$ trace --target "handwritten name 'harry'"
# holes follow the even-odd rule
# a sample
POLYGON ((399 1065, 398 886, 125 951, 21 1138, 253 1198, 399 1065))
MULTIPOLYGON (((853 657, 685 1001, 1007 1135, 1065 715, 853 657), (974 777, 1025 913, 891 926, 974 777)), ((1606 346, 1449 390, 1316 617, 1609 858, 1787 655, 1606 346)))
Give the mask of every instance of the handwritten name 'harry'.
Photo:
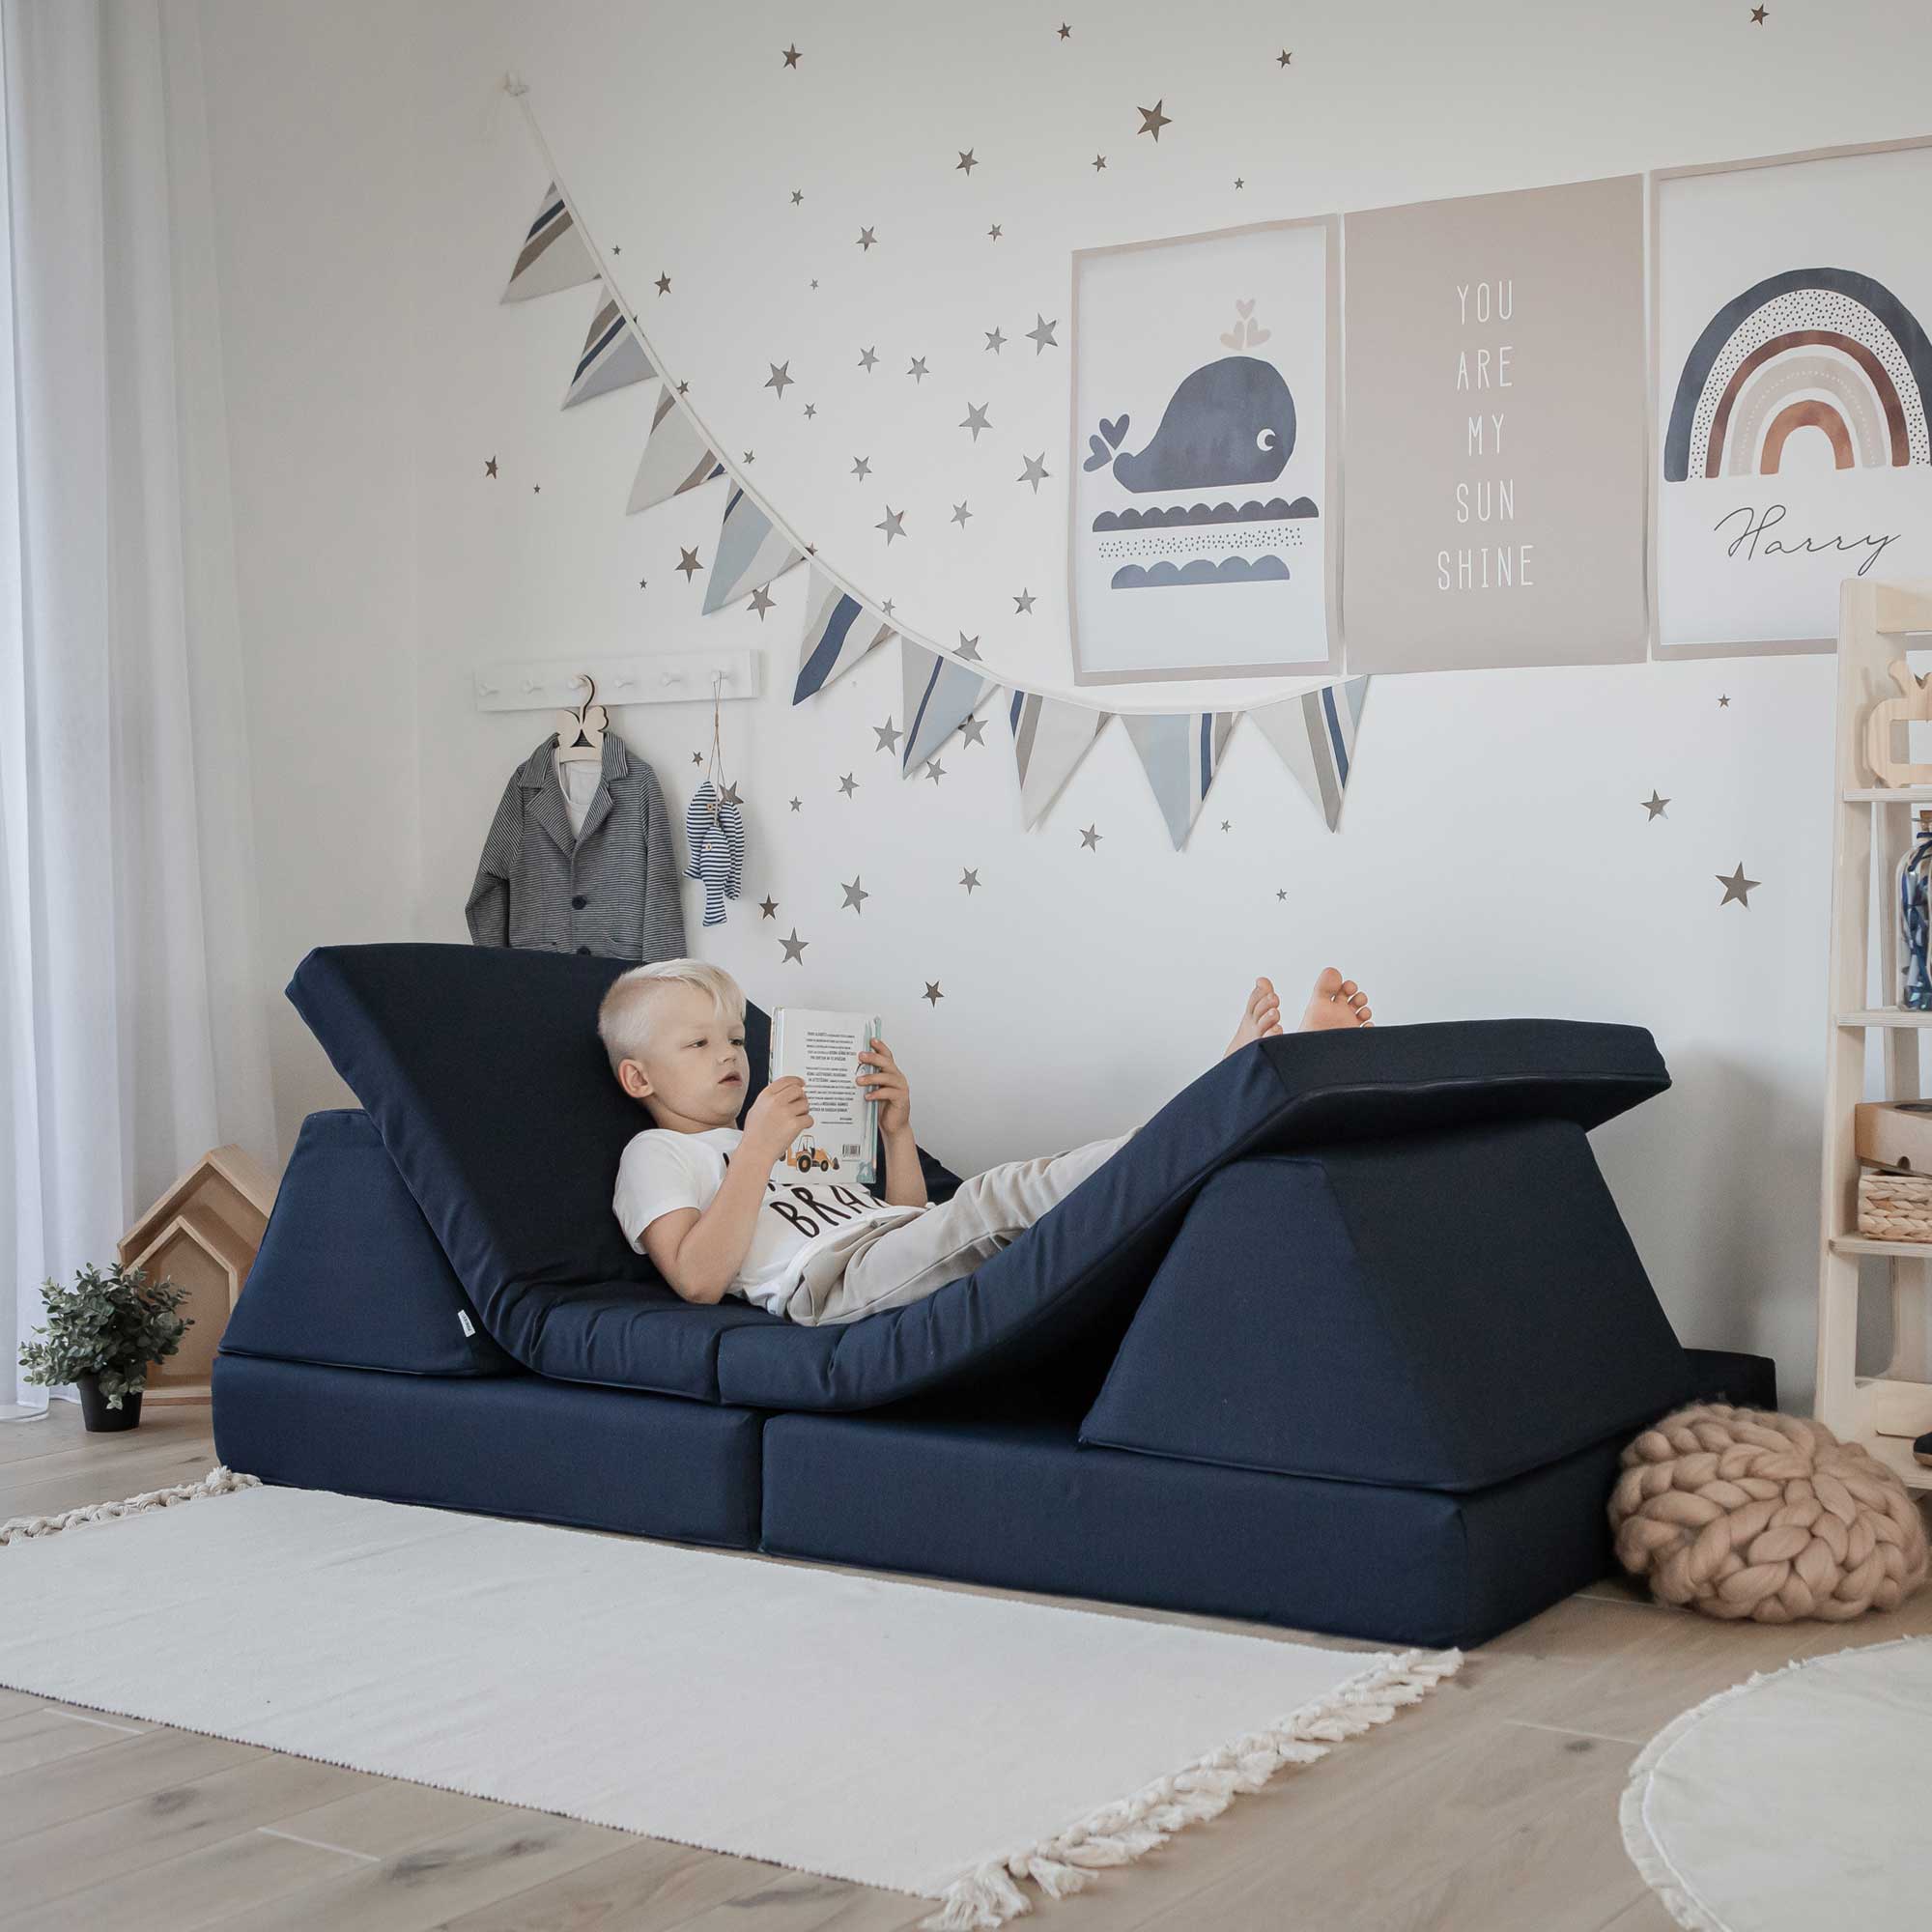
POLYGON ((1902 533, 1853 538, 1834 536, 1819 541, 1806 536, 1793 543, 1764 534, 1783 521, 1787 513, 1784 504, 1772 504, 1759 511, 1746 505, 1725 515, 1712 527, 1719 532, 1741 517, 1745 523, 1727 548, 1726 555, 1753 560, 1759 555, 1818 554, 1833 550, 1849 552, 1864 549, 1869 553, 1861 561, 1855 574, 1862 577, 1889 545, 1902 533))

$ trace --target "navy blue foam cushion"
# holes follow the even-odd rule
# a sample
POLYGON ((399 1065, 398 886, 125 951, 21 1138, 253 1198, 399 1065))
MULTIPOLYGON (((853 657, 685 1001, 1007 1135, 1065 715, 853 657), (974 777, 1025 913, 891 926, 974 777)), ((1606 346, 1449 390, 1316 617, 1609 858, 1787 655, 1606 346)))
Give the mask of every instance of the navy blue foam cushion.
MULTIPOLYGON (((856 1408, 886 1403, 954 1377, 1018 1374, 1108 1325, 1126 1322, 1205 1180, 1244 1153, 1409 1135, 1438 1123, 1554 1119, 1592 1126, 1669 1085, 1650 1034, 1636 1027, 1512 1019, 1273 1036, 1216 1063, 1161 1108, 1121 1150, 1030 1230, 973 1273, 910 1306, 849 1324, 805 1330, 740 1325, 720 1340, 719 1389, 727 1402, 788 1409, 856 1408)), ((1285 1218, 1262 1237, 1263 1252, 1277 1246, 1293 1224, 1285 1218)))
MULTIPOLYGON (((596 1010, 611 981, 634 962, 516 949, 423 944, 317 948, 298 966, 287 994, 363 1106, 488 1332, 516 1360, 543 1374, 718 1400, 716 1354, 720 1337, 740 1323, 791 1329, 781 1319, 735 1298, 708 1308, 685 1303, 626 1240, 610 1205, 623 1146, 651 1120, 615 1083, 595 1029, 596 1010)), ((769 1033, 766 1013, 748 1005, 745 1030, 751 1069, 746 1107, 766 1083, 769 1033)), ((958 1179, 922 1149, 929 1197, 945 1200, 958 1179)))
POLYGON ((1465 1494, 1254 1472, 1078 1445, 1071 1421, 1045 1414, 986 1417, 784 1414, 766 1421, 761 1549, 774 1554, 914 1572, 985 1584, 1226 1616, 1389 1644, 1478 1645, 1605 1576, 1613 1566, 1605 1506, 1617 1473, 1617 1445, 1604 1443, 1493 1488, 1465 1494))
MULTIPOLYGON (((1441 1119, 1522 1118, 1546 1112, 1594 1122, 1667 1084, 1648 1035, 1637 1029, 1541 1021, 1485 1022, 1272 1037, 1216 1063, 1157 1113, 1122 1150, 990 1263, 920 1302, 845 1324, 804 1328, 733 1298, 709 1308, 683 1304, 623 1238, 609 1208, 617 1159, 644 1116, 615 1086, 594 1034, 595 1006, 623 962, 506 949, 400 945, 318 949, 297 969, 289 995, 364 1105, 491 1332, 520 1361, 545 1375, 762 1407, 840 1409, 876 1406, 952 1380, 1023 1371, 1132 1309, 1202 1181, 1233 1158, 1322 1136, 1391 1132, 1441 1119)), ((748 1013, 753 1098, 765 1076, 766 1027, 748 1013)), ((957 1179, 929 1163, 931 1199, 957 1179)))
POLYGON ((1282 1473, 1460 1491, 1487 1488, 1610 1436, 1623 1440, 1690 1396, 1690 1368, 1642 1267, 1580 1126, 1563 1119, 1495 1122, 1384 1140, 1346 1142, 1302 1156, 1247 1158, 1224 1168, 1201 1191, 1127 1333, 1079 1435, 1082 1442, 1282 1473))
POLYGON ((760 1416, 723 1406, 559 1383, 524 1372, 482 1378, 413 1378, 223 1353, 213 1363, 212 1385, 214 1453, 227 1466, 269 1483, 739 1548, 756 1548, 760 1506, 760 1416))
POLYGON ((259 1253, 224 1329, 222 1351, 430 1376, 485 1376, 517 1370, 517 1365, 491 1340, 366 1113, 329 1109, 305 1118, 282 1178, 259 1253))

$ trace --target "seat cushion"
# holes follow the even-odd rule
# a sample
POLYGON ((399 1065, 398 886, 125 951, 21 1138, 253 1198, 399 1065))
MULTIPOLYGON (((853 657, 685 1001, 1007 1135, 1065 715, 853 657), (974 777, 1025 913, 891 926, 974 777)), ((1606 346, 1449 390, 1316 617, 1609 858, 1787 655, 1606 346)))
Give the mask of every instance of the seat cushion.
POLYGON ((1074 1419, 1044 1413, 980 1417, 881 1413, 863 1416, 773 1415, 764 1428, 763 1549, 767 1553, 920 1573, 977 1583, 1226 1616, 1396 1645, 1474 1645, 1604 1576, 1612 1563, 1605 1507, 1617 1473, 1618 1445, 1607 1442, 1492 1489, 1465 1494, 1270 1474, 1079 1446, 1074 1419))
POLYGON ((473 1376, 522 1371, 481 1326, 471 1303, 365 1112, 347 1109, 319 1111, 304 1120, 279 1186, 258 1255, 222 1333, 220 1351, 418 1375, 473 1376))
MULTIPOLYGON (((1229 1159, 1329 1137, 1392 1133, 1458 1119, 1559 1116, 1591 1124, 1668 1084, 1649 1036, 1640 1029, 1548 1021, 1479 1022, 1272 1037, 1214 1063, 1033 1228, 973 1273, 908 1306, 831 1327, 802 1327, 733 1298, 709 1308, 684 1304, 626 1242, 609 1208, 620 1150, 644 1117, 612 1081, 593 1026, 597 1002, 625 962, 508 949, 391 945, 317 949, 298 966, 288 994, 363 1104, 492 1335, 517 1359, 545 1376, 678 1394, 755 1407, 842 1409, 877 1406, 955 1380, 1025 1370, 1131 1312, 1199 1186, 1229 1159)), ((765 1082, 768 1027, 755 1008, 748 1011, 749 1104, 765 1082)), ((925 1154, 930 1198, 944 1200, 958 1179, 925 1154)))
POLYGON ((719 1406, 554 1382, 523 1371, 493 1378, 411 1377, 221 1353, 212 1368, 214 1453, 227 1466, 275 1484, 738 1548, 755 1548, 760 1502, 761 1417, 719 1406))

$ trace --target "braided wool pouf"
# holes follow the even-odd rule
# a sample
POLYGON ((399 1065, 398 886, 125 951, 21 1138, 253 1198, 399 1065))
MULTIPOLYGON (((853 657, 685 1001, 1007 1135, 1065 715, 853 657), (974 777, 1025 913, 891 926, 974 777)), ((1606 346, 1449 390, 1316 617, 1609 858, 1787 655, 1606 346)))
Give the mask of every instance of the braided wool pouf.
POLYGON ((1618 1557, 1631 1574, 1648 1577, 1654 1597, 1719 1618, 1780 1623, 1806 1617, 1836 1621, 1896 1606, 1926 1578, 1928 1539, 1917 1504, 1897 1475, 1858 1444, 1841 1442, 1820 1422, 1720 1404, 1696 1404, 1676 1411, 1637 1436, 1622 1453, 1623 1471, 1608 1506, 1618 1557))

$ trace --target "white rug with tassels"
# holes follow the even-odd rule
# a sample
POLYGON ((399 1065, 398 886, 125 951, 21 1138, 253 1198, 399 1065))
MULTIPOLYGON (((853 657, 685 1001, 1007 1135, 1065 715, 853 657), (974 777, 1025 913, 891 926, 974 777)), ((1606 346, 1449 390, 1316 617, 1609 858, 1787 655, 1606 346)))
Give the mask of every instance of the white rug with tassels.
POLYGON ((217 1468, 206 1482, 83 1513, 0 1524, 0 1687, 938 1901, 922 1925, 952 1931, 996 1925, 1152 1849, 1180 1829, 1413 1704, 1461 1663, 1460 1655, 1327 1649, 627 1538, 259 1484, 217 1468))

